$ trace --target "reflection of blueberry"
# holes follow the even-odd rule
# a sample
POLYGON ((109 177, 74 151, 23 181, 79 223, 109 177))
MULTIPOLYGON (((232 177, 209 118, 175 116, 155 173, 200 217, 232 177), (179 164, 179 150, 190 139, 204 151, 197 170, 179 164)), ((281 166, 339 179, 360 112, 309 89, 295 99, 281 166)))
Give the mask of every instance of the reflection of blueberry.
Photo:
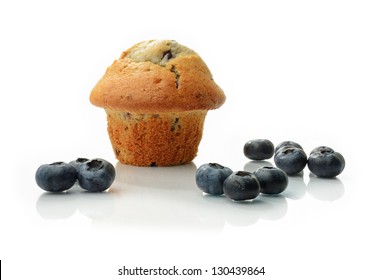
POLYGON ((78 206, 76 197, 73 197, 73 193, 71 191, 69 192, 52 193, 46 192, 42 193, 36 202, 35 207, 36 211, 42 218, 47 219, 66 219, 74 215, 77 211, 77 206, 78 206))
POLYGON ((280 148, 285 147, 294 147, 299 148, 303 150, 302 146, 299 144, 293 141, 284 141, 280 143, 276 146, 275 151, 275 155, 279 150, 280 148))
POLYGON ((304 197, 306 193, 306 185, 302 176, 290 176, 292 177, 288 177, 288 185, 287 189, 283 192, 283 196, 287 198, 296 200, 304 197))
POLYGON ((260 184, 260 192, 264 194, 278 194, 282 192, 287 188, 288 184, 288 177, 286 173, 280 169, 273 167, 262 167, 258 169, 254 172, 254 173, 258 180, 260 184))
POLYGON ((84 158, 78 158, 75 160, 68 163, 73 166, 77 171, 78 173, 79 167, 79 166, 83 164, 85 162, 89 160, 90 159, 84 158))
POLYGON ((307 191, 310 195, 319 200, 326 201, 334 201, 339 199, 343 196, 345 192, 345 188, 343 184, 340 179, 336 178, 331 178, 323 180, 324 179, 311 175, 307 187, 307 191))
POLYGON ((308 159, 308 167, 310 171, 314 174, 319 177, 327 178, 331 178, 335 177, 340 174, 343 170, 345 166, 345 160, 343 156, 339 153, 328 147, 324 146, 320 146, 312 150, 308 159))
POLYGON ((77 178, 77 173, 75 168, 69 164, 62 162, 54 162, 56 163, 42 165, 38 168, 36 172, 35 177, 36 182, 39 187, 46 191, 53 192, 60 192, 65 191, 71 188, 74 184, 77 178))
POLYGON ((114 209, 114 197, 111 192, 99 192, 96 196, 88 195, 79 195, 77 199, 78 201, 78 205, 77 207, 79 212, 85 216, 95 221, 105 218, 111 215, 114 209))
POLYGON ((288 210, 288 204, 287 200, 284 196, 284 195, 270 197, 270 196, 263 195, 258 201, 262 201, 263 203, 263 207, 259 209, 261 212, 261 219, 272 221, 278 220, 284 217, 286 214, 288 210))
POLYGON ((246 143, 245 142, 244 148, 243 150, 246 157, 252 160, 260 160, 269 159, 273 156, 274 152, 274 146, 272 142, 266 139, 254 139, 256 140, 251 140, 246 143))
POLYGON ((200 166, 197 170, 195 174, 196 184, 203 192, 214 195, 219 195, 223 194, 223 183, 225 180, 233 171, 229 168, 216 163, 207 163, 209 164, 204 164, 200 166))
POLYGON ((88 191, 95 192, 99 192, 104 191, 110 187, 113 182, 115 178, 115 169, 113 165, 107 161, 102 159, 94 159, 86 162, 79 166, 78 175, 78 180, 81 187, 82 188, 88 191))
POLYGON ((287 175, 294 175, 302 171, 306 165, 307 161, 307 157, 305 153, 302 149, 294 147, 283 147, 275 154, 274 161, 277 167, 281 169, 287 173, 287 175))
POLYGON ((250 200, 255 198, 259 195, 260 191, 260 184, 255 175, 249 172, 243 171, 239 171, 231 174, 224 182, 223 186, 224 194, 229 198, 233 200, 238 201, 250 200))

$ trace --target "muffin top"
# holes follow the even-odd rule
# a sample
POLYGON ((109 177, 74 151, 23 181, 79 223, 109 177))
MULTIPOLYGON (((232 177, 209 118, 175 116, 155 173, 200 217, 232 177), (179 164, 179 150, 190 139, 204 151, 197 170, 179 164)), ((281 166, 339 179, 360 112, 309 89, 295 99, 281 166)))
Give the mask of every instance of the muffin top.
POLYGON ((196 52, 172 40, 152 40, 139 43, 122 53, 119 59, 115 60, 113 64, 107 68, 106 72, 93 89, 90 96, 90 100, 93 105, 107 109, 141 113, 152 113, 215 109, 221 106, 225 100, 225 95, 218 85, 214 82, 212 75, 207 66, 196 52))

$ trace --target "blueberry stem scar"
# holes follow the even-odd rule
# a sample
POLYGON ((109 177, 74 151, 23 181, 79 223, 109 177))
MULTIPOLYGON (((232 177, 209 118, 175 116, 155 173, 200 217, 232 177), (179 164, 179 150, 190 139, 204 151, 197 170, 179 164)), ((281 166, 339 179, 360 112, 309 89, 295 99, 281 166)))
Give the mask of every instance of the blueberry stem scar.
POLYGON ((103 165, 101 161, 94 159, 96 160, 91 160, 91 161, 87 163, 88 169, 89 170, 96 170, 101 169, 103 165))

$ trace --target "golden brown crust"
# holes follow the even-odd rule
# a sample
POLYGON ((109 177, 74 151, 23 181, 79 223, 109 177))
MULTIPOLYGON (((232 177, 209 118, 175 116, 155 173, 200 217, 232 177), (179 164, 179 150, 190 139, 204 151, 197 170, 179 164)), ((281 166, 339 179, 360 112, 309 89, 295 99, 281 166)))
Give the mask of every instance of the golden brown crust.
POLYGON ((122 53, 121 57, 113 63, 93 89, 90 96, 91 104, 108 109, 140 113, 151 113, 217 109, 225 102, 225 95, 218 85, 213 81, 212 76, 208 68, 201 58, 193 51, 173 41, 146 41, 136 45, 122 53))
POLYGON ((162 114, 135 114, 117 111, 106 110, 108 121, 108 130, 111 143, 116 157, 121 163, 139 166, 167 166, 184 164, 193 160, 197 153, 199 142, 201 141, 204 121, 207 111, 192 111, 162 114))

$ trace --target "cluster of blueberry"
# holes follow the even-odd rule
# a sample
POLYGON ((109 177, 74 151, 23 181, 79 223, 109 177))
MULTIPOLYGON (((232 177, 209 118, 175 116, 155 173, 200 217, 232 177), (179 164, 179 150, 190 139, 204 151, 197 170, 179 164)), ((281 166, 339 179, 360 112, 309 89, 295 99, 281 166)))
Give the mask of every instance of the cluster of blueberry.
POLYGON ((90 160, 85 158, 78 158, 78 159, 69 163, 59 162, 53 162, 55 163, 41 165, 36 171, 35 178, 37 185, 44 190, 50 192, 63 192, 73 187, 77 180, 82 189, 92 192, 101 192, 107 190, 113 182, 115 178, 115 169, 113 165, 106 160, 98 158, 90 160))
POLYGON ((224 195, 231 199, 236 201, 251 200, 256 198, 260 193, 267 194, 278 194, 284 191, 288 185, 288 176, 295 175, 299 173, 308 165, 309 170, 318 177, 329 178, 335 177, 341 173, 345 166, 345 162, 344 158, 341 154, 326 146, 321 146, 314 149, 310 154, 308 159, 303 149, 298 143, 291 141, 285 141, 274 147, 273 143, 266 139, 255 139, 247 142, 244 146, 244 153, 246 157, 252 160, 262 160, 269 159, 273 156, 276 167, 271 167, 267 166, 261 167, 252 173, 245 171, 234 172, 229 168, 216 163, 210 163, 201 165, 197 170, 195 176, 197 185, 203 192, 214 195, 224 195))
POLYGON ((327 178, 331 178, 335 177, 341 173, 345 166, 345 159, 341 154, 326 146, 320 146, 312 150, 308 158, 300 144, 292 141, 282 141, 275 149, 272 142, 266 139, 255 139, 247 142, 244 146, 244 153, 247 158, 254 160, 259 160, 270 159, 274 154, 274 161, 276 166, 284 171, 289 175, 295 175, 302 171, 307 164, 310 171, 318 177, 327 178))
POLYGON ((245 171, 240 171, 234 172, 229 168, 216 163, 209 163, 201 165, 197 170, 195 176, 197 185, 203 192, 214 195, 220 195, 224 194, 229 198, 236 201, 251 200, 257 197, 260 193, 269 194, 278 194, 285 190, 288 184, 288 177, 285 172, 280 169, 272 167, 261 167, 253 173, 245 171))

